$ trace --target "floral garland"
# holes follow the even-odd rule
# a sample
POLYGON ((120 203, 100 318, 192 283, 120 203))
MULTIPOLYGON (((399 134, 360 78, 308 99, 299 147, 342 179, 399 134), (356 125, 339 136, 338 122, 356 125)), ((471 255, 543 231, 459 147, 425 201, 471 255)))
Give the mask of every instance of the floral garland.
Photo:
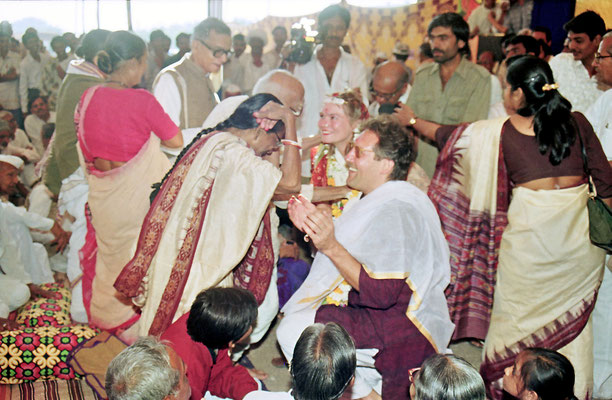
MULTIPOLYGON (((313 157, 313 183, 316 179, 315 172, 320 173, 325 173, 327 186, 341 186, 345 185, 348 177, 348 169, 344 158, 340 152, 335 146, 328 144, 321 144, 317 149, 313 157), (314 168, 322 162, 326 162, 326 168, 314 168)), ((332 304, 338 306, 346 306, 348 302, 348 295, 352 287, 344 280, 324 299, 323 304, 332 304)), ((331 203, 332 215, 334 219, 338 218, 351 200, 360 198, 361 192, 353 189, 345 198, 331 203)), ((325 182, 321 178, 319 182, 325 182)))

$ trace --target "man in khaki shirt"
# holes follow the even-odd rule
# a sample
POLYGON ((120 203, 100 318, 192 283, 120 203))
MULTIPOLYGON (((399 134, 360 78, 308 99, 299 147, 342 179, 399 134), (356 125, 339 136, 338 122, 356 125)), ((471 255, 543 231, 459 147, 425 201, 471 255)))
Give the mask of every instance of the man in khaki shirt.
MULTIPOLYGON (((419 118, 442 124, 458 124, 487 118, 491 97, 491 80, 489 72, 484 68, 468 61, 463 55, 469 51, 467 45, 469 34, 469 26, 460 15, 453 13, 445 13, 434 18, 427 29, 435 63, 427 63, 417 71, 413 87, 410 93, 407 104, 419 118)), ((417 163, 422 166, 431 178, 433 174, 438 153, 437 148, 419 139, 417 163)), ((408 124, 414 124, 414 119, 408 124)))

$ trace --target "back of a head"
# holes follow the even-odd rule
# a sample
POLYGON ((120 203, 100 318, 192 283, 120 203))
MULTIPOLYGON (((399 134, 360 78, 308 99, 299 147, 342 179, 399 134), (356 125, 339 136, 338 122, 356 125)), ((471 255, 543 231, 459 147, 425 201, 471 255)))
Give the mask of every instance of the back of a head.
POLYGON ((198 24, 194 29, 192 39, 198 39, 203 40, 207 39, 210 32, 212 30, 219 34, 231 35, 231 30, 224 22, 219 19, 213 17, 209 17, 203 21, 198 24))
POLYGON ((76 50, 77 56, 84 58, 87 62, 93 63, 94 58, 97 53, 104 48, 106 41, 111 33, 110 31, 102 29, 96 29, 87 33, 83 38, 80 47, 76 50))
MULTIPOLYGON (((282 104, 276 96, 268 93, 261 93, 252 96, 239 105, 238 107, 230 117, 219 125, 215 130, 221 130, 231 127, 239 129, 250 129, 257 128, 259 125, 253 115, 254 112, 258 111, 266 104, 270 101, 280 104, 282 104)), ((283 121, 278 121, 277 124, 267 133, 271 134, 284 127, 283 121)))
POLYGON ((257 303, 252 293, 247 290, 239 288, 223 288, 219 287, 205 290, 200 292, 192 304, 187 324, 187 332, 194 341, 202 343, 210 349, 219 349, 228 347, 230 341, 236 341, 241 338, 256 321, 257 317, 257 303))
POLYGON ((465 20, 458 13, 447 12, 434 17, 430 23, 427 30, 428 36, 434 28, 441 27, 445 27, 450 28, 457 39, 464 41, 465 45, 460 51, 465 52, 469 51, 468 43, 469 35, 469 26, 465 20))
POLYGON ((161 400, 174 393, 178 388, 180 377, 179 371, 172 368, 166 346, 153 337, 141 337, 133 344, 117 355, 110 363, 106 373, 105 389, 109 400, 161 400))
POLYGON ((540 51, 540 47, 537 40, 531 36, 525 35, 517 35, 508 41, 506 45, 511 45, 522 44, 525 49, 527 54, 531 54, 537 56, 538 56, 540 51))
POLYGON ((524 358, 520 373, 521 377, 526 389, 534 391, 540 400, 571 400, 576 399, 573 391, 575 380, 575 375, 573 366, 567 358, 561 354, 552 350, 540 348, 529 348, 522 352, 524 358))
POLYGON ((129 31, 115 31, 109 35, 104 45, 104 50, 99 52, 97 61, 98 67, 104 73, 109 74, 120 68, 123 62, 133 59, 139 59, 146 53, 146 44, 140 37, 129 31))
POLYGON ((581 33, 587 34, 592 41, 597 35, 603 36, 606 31, 605 22, 600 15, 593 11, 589 10, 582 13, 576 16, 566 23, 563 27, 566 32, 581 33))
POLYGON ((558 165, 565 157, 569 156, 569 149, 575 140, 575 130, 573 118, 571 114, 571 105, 559 92, 556 87, 551 68, 547 62, 535 56, 527 55, 514 57, 508 60, 507 81, 513 90, 521 88, 525 97, 525 106, 516 111, 521 116, 534 116, 534 130, 540 153, 544 154, 550 150, 549 159, 552 165, 558 165))
POLYGON ((423 42, 419 47, 421 53, 424 57, 428 59, 432 59, 433 57, 433 55, 430 43, 427 41, 425 42, 423 42))
POLYGON ((476 369, 466 361, 453 355, 436 354, 425 360, 414 381, 416 396, 414 400, 486 400, 486 395, 484 381, 476 369))
POLYGON ((354 374, 356 366, 356 351, 353 341, 347 331, 335 322, 324 324, 314 324, 305 329, 296 343, 290 370, 293 382, 293 395, 296 400, 334 400, 339 398, 344 392, 350 383, 354 374))

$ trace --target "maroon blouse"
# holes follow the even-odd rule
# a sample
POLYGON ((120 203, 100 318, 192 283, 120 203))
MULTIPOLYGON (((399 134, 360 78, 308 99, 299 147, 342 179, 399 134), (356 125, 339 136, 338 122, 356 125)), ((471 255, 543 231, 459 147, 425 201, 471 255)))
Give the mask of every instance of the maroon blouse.
MULTIPOLYGON (((520 184, 542 178, 566 176, 584 176, 584 171, 580 143, 577 137, 570 149, 570 155, 561 161, 559 165, 553 166, 549 160, 549 152, 541 155, 535 137, 521 134, 508 119, 503 125, 501 138, 503 155, 510 181, 515 184, 520 184)), ((573 114, 581 135, 587 154, 590 171, 599 196, 606 198, 612 197, 612 170, 604 153, 600 142, 587 119, 580 112, 574 112, 573 114)), ((447 125, 439 128, 436 132, 436 142, 441 150, 451 134, 457 127, 457 125, 447 125)))

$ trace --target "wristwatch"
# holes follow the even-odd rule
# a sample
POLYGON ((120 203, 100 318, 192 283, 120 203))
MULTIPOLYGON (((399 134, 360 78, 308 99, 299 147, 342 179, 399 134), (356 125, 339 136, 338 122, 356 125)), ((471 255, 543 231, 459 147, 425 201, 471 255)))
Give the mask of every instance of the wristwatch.
POLYGON ((409 122, 409 126, 413 126, 415 125, 417 121, 415 117, 411 117, 413 118, 410 118, 409 122))

